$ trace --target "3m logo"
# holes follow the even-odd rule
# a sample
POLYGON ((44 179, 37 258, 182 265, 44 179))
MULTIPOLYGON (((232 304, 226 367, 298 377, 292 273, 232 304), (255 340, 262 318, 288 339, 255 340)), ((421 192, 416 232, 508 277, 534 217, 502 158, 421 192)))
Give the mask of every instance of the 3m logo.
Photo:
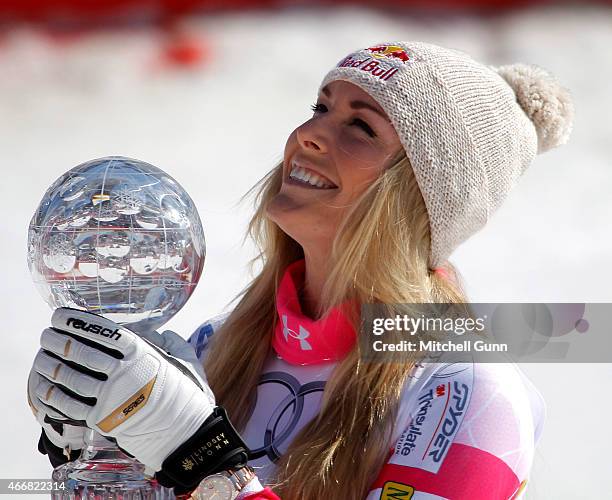
POLYGON ((388 481, 384 484, 380 499, 381 500, 404 500, 411 499, 415 491, 413 487, 405 484, 392 481, 388 481))

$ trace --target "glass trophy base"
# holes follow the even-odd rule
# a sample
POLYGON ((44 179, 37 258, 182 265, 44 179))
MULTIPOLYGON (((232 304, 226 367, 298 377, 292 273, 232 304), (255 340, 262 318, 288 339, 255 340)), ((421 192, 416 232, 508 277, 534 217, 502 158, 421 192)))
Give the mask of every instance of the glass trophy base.
POLYGON ((163 500, 176 498, 171 489, 165 488, 158 484, 154 478, 145 472, 145 466, 124 453, 113 443, 92 430, 86 437, 86 445, 78 459, 60 466, 53 470, 52 480, 63 488, 52 492, 51 499, 57 500, 163 500))

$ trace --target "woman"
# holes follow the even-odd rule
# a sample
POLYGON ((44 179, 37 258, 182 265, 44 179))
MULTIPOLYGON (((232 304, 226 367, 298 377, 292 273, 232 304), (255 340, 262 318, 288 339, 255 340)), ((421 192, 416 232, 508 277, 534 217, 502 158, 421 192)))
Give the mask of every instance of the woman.
MULTIPOLYGON (((401 303, 467 302, 453 267, 446 259, 458 245, 483 226, 536 155, 568 140, 573 110, 569 95, 543 70, 529 66, 484 67, 463 53, 423 43, 397 42, 368 47, 344 58, 323 80, 311 119, 297 128, 287 140, 283 161, 262 182, 257 210, 249 228, 261 247, 262 268, 230 315, 204 323, 189 340, 204 365, 208 383, 185 370, 138 337, 110 322, 123 339, 102 339, 73 326, 79 321, 105 323, 104 319, 71 310, 59 310, 53 317, 54 330, 45 330, 33 371, 41 376, 30 388, 30 399, 39 412, 82 421, 117 440, 120 446, 157 472, 158 480, 181 491, 219 491, 224 476, 242 498, 318 499, 323 498, 518 498, 526 482, 545 409, 540 395, 513 364, 433 363, 417 357, 399 363, 372 363, 361 357, 357 331, 362 304, 383 304, 389 318, 402 311, 401 303), (109 409, 133 409, 138 390, 149 379, 143 407, 120 422, 109 424, 109 409), (74 366, 104 373, 107 379, 94 381, 74 366), (232 426, 240 429, 257 476, 246 466, 245 445, 232 426), (97 398, 95 403, 74 400, 74 393, 97 398), (122 357, 110 360, 106 347, 119 351, 122 357), (136 368, 118 371, 117 363, 136 368), (59 384, 74 391, 68 395, 59 384)), ((40 446, 51 454, 68 442, 45 424, 40 446)), ((66 437, 74 427, 64 424, 66 437)))

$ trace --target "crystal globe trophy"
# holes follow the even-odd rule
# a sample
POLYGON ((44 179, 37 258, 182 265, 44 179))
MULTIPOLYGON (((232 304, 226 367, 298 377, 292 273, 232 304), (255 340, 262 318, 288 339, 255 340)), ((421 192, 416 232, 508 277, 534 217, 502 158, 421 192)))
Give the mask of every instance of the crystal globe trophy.
MULTIPOLYGON (((190 297, 200 277, 205 257, 205 241, 202 225, 194 204, 185 190, 165 172, 145 162, 118 156, 109 156, 81 164, 62 175, 46 192, 30 223, 28 239, 28 263, 35 285, 45 300, 52 308, 69 307, 87 310, 126 326, 136 333, 150 334, 174 316, 190 297)), ((64 482, 65 492, 54 494, 54 498, 86 499, 117 499, 130 500, 174 498, 171 490, 159 486, 141 464, 124 453, 112 441, 89 429, 80 458, 54 469, 53 480, 64 482)))

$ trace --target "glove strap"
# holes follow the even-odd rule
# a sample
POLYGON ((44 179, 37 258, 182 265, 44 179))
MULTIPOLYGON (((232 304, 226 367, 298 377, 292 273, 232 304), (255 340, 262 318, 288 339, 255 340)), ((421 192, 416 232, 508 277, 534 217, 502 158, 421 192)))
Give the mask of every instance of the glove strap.
POLYGON ((191 438, 190 438, 164 460, 161 470, 156 473, 156 478, 161 485, 168 487, 174 487, 177 494, 195 489, 204 477, 231 468, 239 468, 247 464, 249 451, 247 446, 229 420, 225 409, 218 406, 191 438))

